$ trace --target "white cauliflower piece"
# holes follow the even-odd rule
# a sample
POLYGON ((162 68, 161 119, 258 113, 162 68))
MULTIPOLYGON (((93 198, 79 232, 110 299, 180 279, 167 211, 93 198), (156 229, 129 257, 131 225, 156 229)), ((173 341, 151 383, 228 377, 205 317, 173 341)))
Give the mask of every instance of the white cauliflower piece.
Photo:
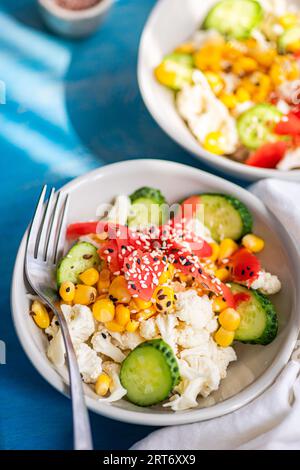
POLYGON ((87 341, 91 335, 95 332, 95 325, 94 318, 92 312, 89 307, 82 305, 75 305, 72 307, 68 305, 61 305, 61 309, 66 319, 73 344, 75 345, 87 341))
POLYGON ((75 348, 79 369, 80 372, 85 383, 95 383, 98 377, 102 371, 102 360, 93 349, 84 343, 81 343, 77 345, 76 344, 75 348))
POLYGON ((175 305, 176 315, 180 320, 192 326, 197 329, 203 328, 214 318, 214 314, 212 308, 212 303, 208 296, 199 297, 195 290, 190 289, 186 291, 177 293, 177 300, 175 305))
POLYGON ((174 411, 181 411, 196 407, 198 406, 197 398, 203 385, 203 379, 201 376, 190 381, 185 381, 180 384, 179 387, 181 386, 181 395, 177 394, 173 395, 171 399, 166 403, 162 405, 165 407, 170 407, 174 411))
POLYGON ((216 346, 212 352, 212 357, 213 361, 217 364, 220 374, 221 379, 225 378, 227 374, 227 370, 229 363, 236 360, 237 358, 236 354, 233 348, 229 347, 224 348, 216 346))
POLYGON ((140 334, 144 339, 149 340, 150 340, 158 336, 158 329, 156 323, 156 321, 154 317, 152 317, 147 320, 142 321, 140 324, 140 329, 139 327, 140 334))
POLYGON ((156 318, 156 324, 158 328, 161 337, 173 350, 176 354, 177 348, 177 332, 176 327, 178 324, 178 320, 174 314, 159 314, 156 318))
POLYGON ((92 336, 91 342, 93 349, 97 352, 109 357, 115 361, 115 362, 120 363, 124 360, 126 356, 124 354, 119 348, 112 343, 112 339, 108 331, 103 329, 99 332, 97 332, 92 336))
POLYGON ((107 361, 103 363, 103 371, 108 374, 112 381, 111 393, 109 397, 99 399, 100 401, 111 402, 117 401, 127 394, 127 391, 121 384, 119 376, 120 371, 120 367, 119 365, 109 361, 107 361))
POLYGON ((188 325, 183 325, 185 326, 177 329, 178 335, 177 340, 177 344, 187 349, 192 348, 203 345, 208 343, 209 339, 209 332, 203 329, 201 330, 195 330, 192 326, 188 325))
POLYGON ((265 271, 260 271, 259 274, 258 278, 251 284, 251 288, 255 290, 259 290, 262 293, 266 295, 272 295, 278 293, 281 289, 281 283, 277 276, 272 274, 265 271))
POLYGON ((113 339, 113 344, 114 344, 118 347, 123 350, 131 350, 135 349, 138 345, 144 341, 138 331, 134 332, 123 332, 125 333, 110 332, 110 334, 113 339))
POLYGON ((54 334, 52 339, 50 340, 47 351, 47 355, 48 357, 55 366, 59 368, 63 366, 65 362, 65 349, 64 342, 61 330, 57 327, 57 331, 55 334, 53 330, 52 331, 54 334))

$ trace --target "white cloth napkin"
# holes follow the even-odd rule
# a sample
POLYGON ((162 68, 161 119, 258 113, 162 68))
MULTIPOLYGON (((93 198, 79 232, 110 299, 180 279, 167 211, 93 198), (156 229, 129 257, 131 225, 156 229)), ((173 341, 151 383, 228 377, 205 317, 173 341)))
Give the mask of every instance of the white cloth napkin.
MULTIPOLYGON (((294 353, 293 358, 287 365, 273 385, 258 398, 249 404, 233 413, 208 421, 187 425, 164 428, 154 432, 133 446, 132 450, 211 450, 215 449, 246 450, 254 449, 261 450, 300 450, 300 361, 300 355, 294 353)), ((300 212, 298 208, 298 201, 300 201, 300 184, 270 179, 261 181, 253 185, 250 190, 260 198, 274 215, 278 218, 294 237, 300 234, 300 212)))

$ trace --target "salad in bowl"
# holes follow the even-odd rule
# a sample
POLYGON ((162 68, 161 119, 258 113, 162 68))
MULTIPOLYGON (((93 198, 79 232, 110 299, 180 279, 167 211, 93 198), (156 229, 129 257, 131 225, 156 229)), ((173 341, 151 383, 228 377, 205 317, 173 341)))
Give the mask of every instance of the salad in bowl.
POLYGON ((170 51, 154 69, 154 74, 157 81, 174 92, 176 110, 202 148, 218 158, 224 156, 231 160, 252 167, 275 169, 284 172, 300 169, 300 108, 299 104, 300 68, 300 10, 294 3, 283 0, 221 0, 213 5, 202 21, 198 30, 187 40, 178 44, 175 49, 170 51))
MULTIPOLYGON (((99 220, 72 223, 67 229, 68 251, 57 266, 56 279, 60 299, 59 306, 67 321, 83 381, 88 384, 102 403, 119 402, 122 398, 140 407, 151 407, 158 405, 176 412, 195 408, 219 388, 232 362, 239 360, 235 345, 241 343, 264 346, 275 340, 278 329, 277 313, 270 296, 280 291, 281 283, 277 276, 264 270, 258 254, 264 249, 265 241, 253 232, 252 216, 245 204, 229 194, 207 192, 190 196, 169 206, 160 189, 142 187, 130 194, 117 195, 113 204, 98 208, 99 220)), ((57 319, 37 297, 31 299, 30 314, 34 322, 45 333, 47 356, 57 369, 64 366, 66 359, 62 334, 57 319)))

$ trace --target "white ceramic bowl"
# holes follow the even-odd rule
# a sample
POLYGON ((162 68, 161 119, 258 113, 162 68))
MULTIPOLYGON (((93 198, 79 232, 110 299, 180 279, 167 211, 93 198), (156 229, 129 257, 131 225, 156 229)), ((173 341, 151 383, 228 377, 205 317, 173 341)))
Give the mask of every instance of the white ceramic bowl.
MULTIPOLYGON (((289 236, 281 225, 272 218, 264 206, 255 196, 243 189, 224 180, 196 169, 176 163, 156 160, 135 160, 102 167, 69 183, 61 191, 70 193, 70 203, 69 222, 89 220, 95 217, 96 209, 101 202, 109 202, 118 194, 129 194, 140 186, 147 185, 159 188, 170 202, 175 202, 189 195, 202 192, 222 192, 236 196, 248 206, 254 216, 256 232, 266 240, 266 248, 261 256, 263 264, 270 271, 279 275, 283 284, 283 290, 273 298, 279 313, 280 332, 276 340, 266 347, 237 344, 235 347, 239 360, 229 366, 227 379, 223 380, 219 391, 213 395, 216 404, 207 408, 202 408, 176 413, 161 407, 151 408, 140 408, 124 400, 110 405, 101 404, 91 390, 86 386, 87 403, 89 408, 98 413, 118 420, 141 424, 162 426, 189 423, 212 418, 235 410, 253 399, 271 384, 288 360, 297 339, 300 324, 299 307, 300 283, 299 258, 296 250, 289 236)), ((67 393, 65 382, 46 357, 46 347, 47 341, 43 333, 37 328, 29 315, 29 301, 26 295, 23 272, 25 237, 20 247, 15 266, 12 288, 12 308, 15 327, 23 348, 35 367, 45 379, 59 391, 67 393)))
POLYGON ((176 111, 173 92, 162 86, 155 79, 153 70, 161 61, 164 55, 172 51, 180 42, 184 42, 194 33, 201 23, 207 12, 217 0, 210 0, 202 1, 196 0, 159 0, 154 8, 145 26, 140 43, 138 65, 138 80, 141 93, 146 106, 159 125, 171 138, 188 151, 211 166, 231 175, 248 180, 256 180, 268 177, 275 177, 288 180, 300 181, 300 170, 286 171, 263 169, 247 166, 224 157, 214 155, 203 149, 187 127, 182 119, 176 111))
POLYGON ((99 26, 103 20, 106 14, 112 5, 114 0, 102 0, 92 7, 81 10, 70 10, 60 6, 53 0, 38 0, 41 14, 48 27, 54 32, 67 37, 74 38, 84 37, 94 32, 99 26))

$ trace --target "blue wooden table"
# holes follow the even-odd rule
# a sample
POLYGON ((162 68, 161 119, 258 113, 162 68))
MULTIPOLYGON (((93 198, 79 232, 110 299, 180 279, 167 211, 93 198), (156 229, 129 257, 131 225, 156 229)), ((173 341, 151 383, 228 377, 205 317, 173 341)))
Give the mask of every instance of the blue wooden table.
MULTIPOLYGON (((19 243, 31 216, 36 198, 42 184, 47 183, 59 187, 72 178, 99 166, 126 159, 144 157, 155 157, 183 162, 204 169, 208 169, 182 150, 163 133, 151 118, 143 103, 137 86, 136 67, 138 43, 145 20, 154 4, 154 0, 118 0, 99 32, 91 38, 79 41, 64 40, 48 32, 43 25, 34 0, 2 0, 0 7, 0 78, 6 85, 6 104, 0 105, 0 312, 0 339, 5 341, 7 350, 7 365, 0 365, 0 449, 70 449, 72 444, 71 409, 69 400, 58 393, 40 377, 25 355, 16 336, 12 323, 9 298, 12 271, 19 243)), ((91 418, 96 449, 126 449, 149 432, 151 428, 118 423, 92 413, 91 418)))

